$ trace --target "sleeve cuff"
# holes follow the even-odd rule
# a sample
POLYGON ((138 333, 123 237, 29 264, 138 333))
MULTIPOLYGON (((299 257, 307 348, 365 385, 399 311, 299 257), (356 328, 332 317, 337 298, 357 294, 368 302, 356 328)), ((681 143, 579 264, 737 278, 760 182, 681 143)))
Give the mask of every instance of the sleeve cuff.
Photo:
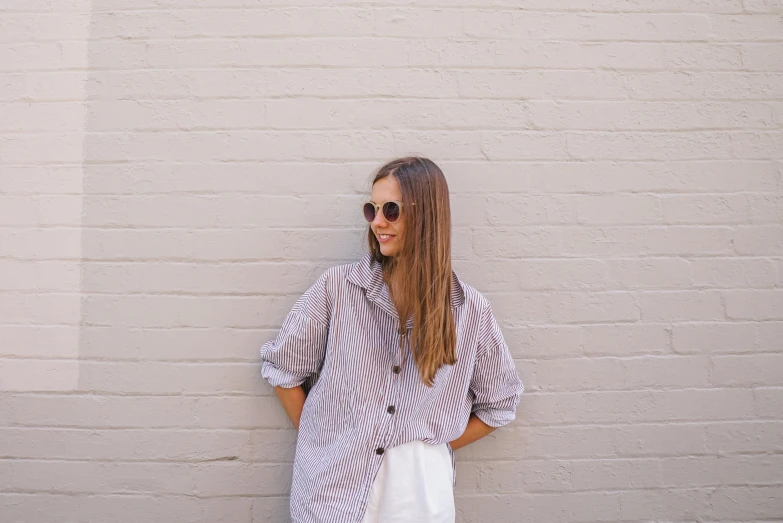
POLYGON ((480 420, 489 426, 494 428, 498 428, 508 424, 515 419, 515 412, 493 409, 481 409, 473 411, 473 412, 480 420))
POLYGON ((285 388, 293 388, 301 385, 306 381, 307 377, 299 376, 289 372, 287 372, 277 367, 272 363, 268 361, 263 361, 261 369, 261 374, 263 378, 267 380, 270 385, 274 387, 279 386, 285 388))

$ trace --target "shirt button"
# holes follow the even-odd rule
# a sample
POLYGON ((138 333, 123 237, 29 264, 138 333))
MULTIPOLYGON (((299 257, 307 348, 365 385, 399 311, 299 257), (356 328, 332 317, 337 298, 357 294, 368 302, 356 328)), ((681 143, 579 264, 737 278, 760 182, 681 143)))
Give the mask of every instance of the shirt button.
POLYGON ((376 449, 376 454, 378 455, 382 455, 384 453, 384 449, 380 447, 376 449))
POLYGON ((394 414, 396 410, 395 406, 391 405, 387 408, 387 412, 390 414, 394 414))
POLYGON ((395 374, 399 374, 401 370, 401 367, 397 365, 396 364, 393 368, 394 375, 395 374))

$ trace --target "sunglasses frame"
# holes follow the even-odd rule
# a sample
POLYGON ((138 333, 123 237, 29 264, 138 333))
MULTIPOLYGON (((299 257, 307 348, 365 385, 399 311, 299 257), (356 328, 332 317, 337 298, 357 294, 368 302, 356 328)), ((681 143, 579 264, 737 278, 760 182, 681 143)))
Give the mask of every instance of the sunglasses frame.
MULTIPOLYGON (((371 223, 377 216, 379 209, 383 216, 386 221, 390 223, 396 223, 400 219, 398 216, 397 220, 392 221, 388 219, 384 211, 383 212, 383 207, 388 203, 393 203, 397 204, 400 210, 400 217, 402 216, 403 210, 403 202, 395 200, 390 200, 380 203, 382 204, 377 204, 371 201, 367 201, 361 204, 362 214, 364 217, 364 209, 367 204, 374 206, 375 210, 375 215, 372 220, 369 220, 368 223, 371 223)), ((366 215, 365 218, 366 221, 366 215)))

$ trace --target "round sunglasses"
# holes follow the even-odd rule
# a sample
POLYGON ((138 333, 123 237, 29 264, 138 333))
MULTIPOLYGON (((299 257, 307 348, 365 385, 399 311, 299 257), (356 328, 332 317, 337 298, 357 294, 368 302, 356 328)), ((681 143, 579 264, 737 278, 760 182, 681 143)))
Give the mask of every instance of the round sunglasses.
POLYGON ((402 202, 396 201, 387 201, 380 205, 369 201, 363 204, 363 215, 368 222, 373 222, 380 208, 386 221, 392 223, 396 222, 401 217, 402 202))

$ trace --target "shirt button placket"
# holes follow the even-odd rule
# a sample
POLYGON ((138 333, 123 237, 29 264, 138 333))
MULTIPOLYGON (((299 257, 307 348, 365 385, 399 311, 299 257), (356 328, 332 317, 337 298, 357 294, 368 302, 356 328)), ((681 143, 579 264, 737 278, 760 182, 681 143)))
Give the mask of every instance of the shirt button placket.
MULTIPOLYGON (((398 363, 392 366, 392 386, 390 389, 390 402, 385 410, 389 416, 387 420, 387 435, 386 440, 389 441, 389 439, 394 432, 393 428, 395 424, 394 415, 397 411, 397 407, 395 405, 399 397, 399 391, 400 383, 399 376, 401 372, 401 367, 398 363)), ((376 454, 381 455, 383 454, 384 449, 380 447, 376 450, 376 454)), ((401 332, 398 337, 403 338, 405 335, 401 332)))

